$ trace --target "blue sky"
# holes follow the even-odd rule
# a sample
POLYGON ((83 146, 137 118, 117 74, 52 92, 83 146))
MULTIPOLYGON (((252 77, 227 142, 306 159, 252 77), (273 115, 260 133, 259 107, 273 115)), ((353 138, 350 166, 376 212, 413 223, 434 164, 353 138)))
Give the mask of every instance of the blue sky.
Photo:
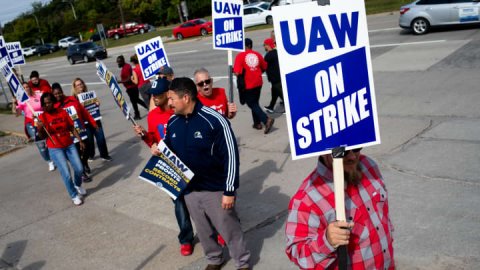
POLYGON ((14 19, 19 15, 24 12, 30 12, 32 9, 31 3, 36 2, 41 2, 45 4, 51 1, 52 0, 0 0, 0 22, 2 26, 6 23, 13 20, 14 19))

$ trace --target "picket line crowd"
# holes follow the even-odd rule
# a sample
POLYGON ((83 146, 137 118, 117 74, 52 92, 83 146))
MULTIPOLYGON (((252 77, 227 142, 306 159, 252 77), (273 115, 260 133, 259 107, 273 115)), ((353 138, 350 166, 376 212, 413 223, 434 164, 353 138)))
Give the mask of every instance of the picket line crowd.
MULTIPOLYGON (((223 257, 223 247, 227 246, 237 269, 250 269, 250 252, 246 247, 245 239, 235 207, 239 178, 239 158, 237 142, 229 121, 238 113, 236 103, 228 101, 224 88, 213 87, 213 80, 207 68, 198 68, 193 75, 193 80, 186 77, 175 78, 172 67, 164 66, 154 81, 144 80, 136 55, 130 58, 133 68, 121 54, 116 60, 120 71, 118 82, 124 85, 133 107, 135 119, 141 119, 138 104, 148 110, 147 129, 139 125, 133 126, 133 132, 146 143, 154 156, 159 154, 158 143, 162 140, 195 174, 183 194, 173 201, 177 221, 180 231, 178 236, 181 256, 192 255, 194 235, 191 219, 194 223, 208 263, 206 270, 221 269, 225 261, 223 257)), ((360 149, 346 152, 344 160, 347 183, 347 222, 336 222, 334 210, 331 156, 319 156, 317 167, 304 181, 290 203, 286 227, 287 248, 286 252, 289 258, 302 269, 338 269, 336 250, 340 245, 348 245, 348 263, 352 269, 394 269, 392 227, 388 213, 387 192, 377 165, 370 159, 360 154, 360 149)), ((69 195, 75 205, 81 205, 87 192, 82 186, 83 182, 91 181, 89 162, 95 155, 95 139, 102 159, 106 161, 111 161, 101 121, 94 119, 76 97, 89 90, 82 78, 75 78, 72 82, 71 96, 66 96, 60 84, 56 83, 51 85, 34 70, 28 82, 22 83, 30 99, 23 103, 15 101, 14 111, 19 116, 23 111, 26 134, 34 140, 43 159, 48 162, 50 171, 58 168, 69 195), (82 137, 79 130, 86 130, 87 136, 82 137), (68 162, 73 170, 73 177, 70 173, 68 162)), ((272 36, 264 40, 265 57, 253 50, 253 41, 248 38, 244 39, 246 50, 236 56, 233 71, 237 76, 237 84, 241 102, 250 108, 253 122, 252 127, 269 134, 275 120, 266 114, 259 104, 260 94, 263 83, 262 73, 266 72, 272 87, 272 99, 264 109, 269 113, 273 113, 278 98, 283 99, 275 40, 272 30, 272 36)))

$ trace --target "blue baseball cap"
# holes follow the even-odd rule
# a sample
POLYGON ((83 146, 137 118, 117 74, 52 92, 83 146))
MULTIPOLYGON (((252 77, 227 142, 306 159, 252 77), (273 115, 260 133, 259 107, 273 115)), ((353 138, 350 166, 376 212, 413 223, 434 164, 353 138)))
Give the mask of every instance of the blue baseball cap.
POLYGON ((151 85, 150 89, 146 91, 149 94, 155 95, 159 95, 167 92, 169 87, 170 82, 165 78, 158 78, 158 79, 152 82, 151 85))

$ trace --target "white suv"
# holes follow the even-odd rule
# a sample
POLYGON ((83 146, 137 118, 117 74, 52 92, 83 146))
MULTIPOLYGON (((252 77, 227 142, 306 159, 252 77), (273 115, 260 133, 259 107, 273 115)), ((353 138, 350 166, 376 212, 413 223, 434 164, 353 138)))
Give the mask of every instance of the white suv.
POLYGON ((59 40, 58 42, 58 46, 63 49, 68 48, 68 46, 72 45, 79 42, 79 40, 80 39, 69 36, 59 40))
POLYGON ((259 2, 255 3, 244 5, 244 15, 243 19, 244 23, 244 27, 248 27, 257 25, 268 24, 273 24, 273 20, 272 13, 270 10, 264 9, 269 7, 269 3, 259 2))

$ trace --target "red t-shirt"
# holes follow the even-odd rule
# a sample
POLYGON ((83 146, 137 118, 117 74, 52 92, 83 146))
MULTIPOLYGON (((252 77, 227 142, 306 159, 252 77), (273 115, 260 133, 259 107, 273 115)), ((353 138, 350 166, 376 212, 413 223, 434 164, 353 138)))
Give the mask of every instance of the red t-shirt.
POLYGON ((46 112, 42 113, 39 117, 49 133, 55 144, 52 141, 49 137, 46 138, 47 148, 64 148, 72 144, 73 142, 70 131, 73 129, 74 125, 73 121, 68 114, 62 109, 56 109, 50 113, 46 112))
POLYGON ((136 65, 133 69, 134 72, 136 73, 138 81, 138 85, 137 83, 138 88, 139 88, 144 85, 147 82, 144 78, 141 70, 140 65, 136 65))
POLYGON ((203 105, 211 108, 215 110, 224 116, 227 116, 228 107, 227 103, 227 99, 224 88, 213 88, 212 90, 212 94, 210 97, 206 97, 198 93, 197 97, 203 105))
POLYGON ((39 79, 39 81, 38 85, 33 85, 32 80, 28 81, 28 84, 33 91, 36 92, 40 92, 41 94, 49 92, 52 92, 51 87, 47 80, 41 79, 39 79))
POLYGON ((252 89, 263 85, 262 74, 267 68, 267 64, 264 59, 262 55, 255 51, 248 48, 246 51, 240 53, 236 56, 234 65, 233 72, 237 74, 242 74, 243 70, 245 70, 245 84, 246 90, 252 89))
POLYGON ((143 138, 144 142, 150 147, 153 143, 157 143, 164 138, 168 121, 174 113, 172 109, 165 111, 160 108, 161 107, 157 107, 149 112, 147 117, 148 127, 148 132, 143 138))
POLYGON ((127 90, 128 89, 134 88, 138 87, 131 81, 132 72, 132 69, 130 65, 126 63, 125 63, 123 67, 121 69, 120 75, 121 81, 125 81, 123 83, 127 90))
POLYGON ((96 122, 90 114, 78 101, 75 97, 71 96, 65 96, 62 102, 57 102, 55 105, 56 108, 61 108, 63 109, 71 106, 75 106, 74 107, 80 120, 82 124, 89 123, 93 128, 97 128, 96 122))

